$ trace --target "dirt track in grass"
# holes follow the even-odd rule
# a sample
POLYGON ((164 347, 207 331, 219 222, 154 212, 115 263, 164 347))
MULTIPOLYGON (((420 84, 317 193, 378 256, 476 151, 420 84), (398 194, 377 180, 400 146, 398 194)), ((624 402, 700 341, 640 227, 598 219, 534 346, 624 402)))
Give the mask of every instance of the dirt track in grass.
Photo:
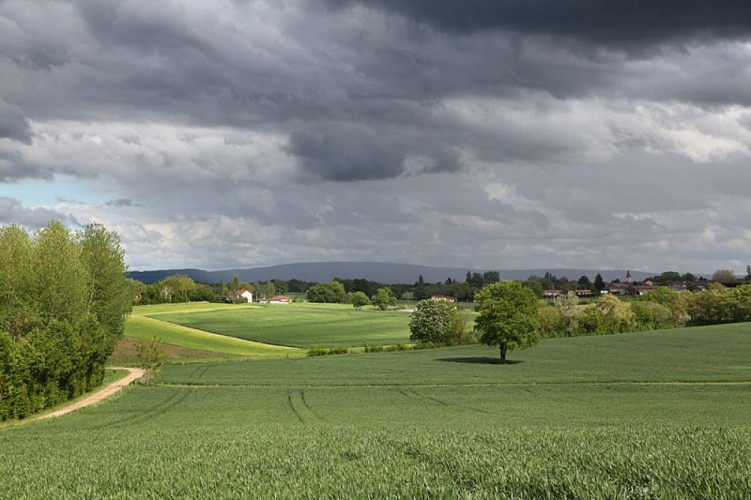
POLYGON ((143 369, 130 367, 113 367, 112 370, 125 370, 129 372, 127 376, 114 382, 106 387, 90 395, 63 408, 36 418, 40 420, 58 417, 97 403, 118 392, 136 380, 142 377, 145 373, 143 369))

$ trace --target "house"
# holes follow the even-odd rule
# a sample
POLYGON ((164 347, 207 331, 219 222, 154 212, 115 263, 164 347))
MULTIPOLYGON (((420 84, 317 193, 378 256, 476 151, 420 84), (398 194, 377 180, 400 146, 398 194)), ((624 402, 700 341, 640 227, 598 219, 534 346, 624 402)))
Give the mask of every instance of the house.
POLYGON ((264 299, 260 300, 260 303, 271 304, 288 304, 290 303, 290 299, 286 296, 282 295, 278 295, 268 299, 264 299))
POLYGON ((543 297, 546 298, 555 298, 561 295, 562 291, 561 290, 553 289, 549 289, 547 290, 543 290, 543 297))
POLYGON ((237 291, 236 292, 236 297, 243 297, 248 300, 247 301, 248 303, 252 303, 253 301, 253 295, 250 291, 244 290, 239 290, 237 291))
POLYGON ((447 301, 455 303, 456 301, 456 297, 444 295, 432 295, 431 298, 433 300, 447 300, 447 301))
POLYGON ((575 292, 578 297, 583 297, 590 296, 594 295, 592 291, 588 289, 577 289, 575 292))

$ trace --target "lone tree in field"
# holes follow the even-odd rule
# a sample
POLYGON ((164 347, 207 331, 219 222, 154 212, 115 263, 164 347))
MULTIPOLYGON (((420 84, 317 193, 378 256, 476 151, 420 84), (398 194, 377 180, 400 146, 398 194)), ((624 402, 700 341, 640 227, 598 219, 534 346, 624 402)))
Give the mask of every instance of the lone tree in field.
POLYGON ((422 344, 434 344, 449 345, 463 343, 467 319, 465 312, 457 307, 455 303, 444 299, 426 299, 417 303, 415 309, 411 315, 409 324, 411 333, 410 340, 422 344))
POLYGON ((382 287, 377 290, 375 295, 371 299, 371 303, 376 306, 382 310, 386 310, 390 306, 396 306, 396 299, 390 287, 382 287))
POLYGON ((355 308, 359 309, 365 306, 370 304, 370 300, 364 292, 360 291, 355 291, 357 292, 352 292, 348 294, 348 300, 355 308))
POLYGON ((475 321, 475 329, 481 333, 480 341, 488 345, 499 347, 501 363, 506 363, 507 352, 516 348, 523 349, 535 345, 539 340, 538 308, 537 299, 533 291, 517 282, 497 282, 486 287, 475 296, 475 301, 479 304, 475 307, 479 314, 475 321))

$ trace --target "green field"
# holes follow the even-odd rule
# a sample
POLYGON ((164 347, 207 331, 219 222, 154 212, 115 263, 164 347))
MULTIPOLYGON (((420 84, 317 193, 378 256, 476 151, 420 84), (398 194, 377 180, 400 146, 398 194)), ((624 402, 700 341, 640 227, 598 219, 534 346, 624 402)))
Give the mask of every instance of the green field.
POLYGON ((194 310, 182 310, 171 312, 167 309, 154 312, 139 309, 139 313, 160 320, 196 329, 237 338, 277 345, 300 347, 306 348, 314 345, 345 346, 379 345, 405 343, 409 341, 409 313, 396 310, 383 311, 372 309, 357 310, 350 305, 294 303, 287 305, 271 305, 255 307, 243 306, 231 308, 201 310, 200 306, 194 310))
POLYGON ((512 353, 513 365, 495 365, 496 350, 480 346, 388 353, 183 365, 166 368, 157 387, 129 387, 123 394, 96 407, 49 422, 34 422, 0 432, 0 498, 115 497, 119 498, 252 497, 318 498, 385 497, 432 498, 750 498, 751 482, 751 324, 743 324, 602 337, 545 340, 536 348, 512 353))
POLYGON ((216 312, 222 314, 230 314, 239 310, 238 306, 231 305, 199 303, 173 304, 136 307, 125 325, 125 336, 145 339, 156 338, 162 340, 168 344, 198 351, 234 356, 259 358, 266 357, 280 357, 303 354, 294 349, 244 340, 223 335, 219 335, 166 322, 149 316, 171 311, 181 313, 216 312))

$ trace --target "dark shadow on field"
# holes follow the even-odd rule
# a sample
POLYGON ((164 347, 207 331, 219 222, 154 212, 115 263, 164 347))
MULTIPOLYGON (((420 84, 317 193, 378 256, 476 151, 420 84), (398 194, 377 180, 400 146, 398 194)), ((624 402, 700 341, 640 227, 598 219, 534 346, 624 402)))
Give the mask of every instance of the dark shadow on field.
MULTIPOLYGON (((494 364, 501 365, 502 363, 498 357, 494 357, 486 356, 481 357, 461 357, 443 358, 437 359, 438 361, 460 363, 483 364, 494 364)), ((510 365, 522 363, 524 362, 520 360, 509 360, 507 359, 505 364, 510 365)))

